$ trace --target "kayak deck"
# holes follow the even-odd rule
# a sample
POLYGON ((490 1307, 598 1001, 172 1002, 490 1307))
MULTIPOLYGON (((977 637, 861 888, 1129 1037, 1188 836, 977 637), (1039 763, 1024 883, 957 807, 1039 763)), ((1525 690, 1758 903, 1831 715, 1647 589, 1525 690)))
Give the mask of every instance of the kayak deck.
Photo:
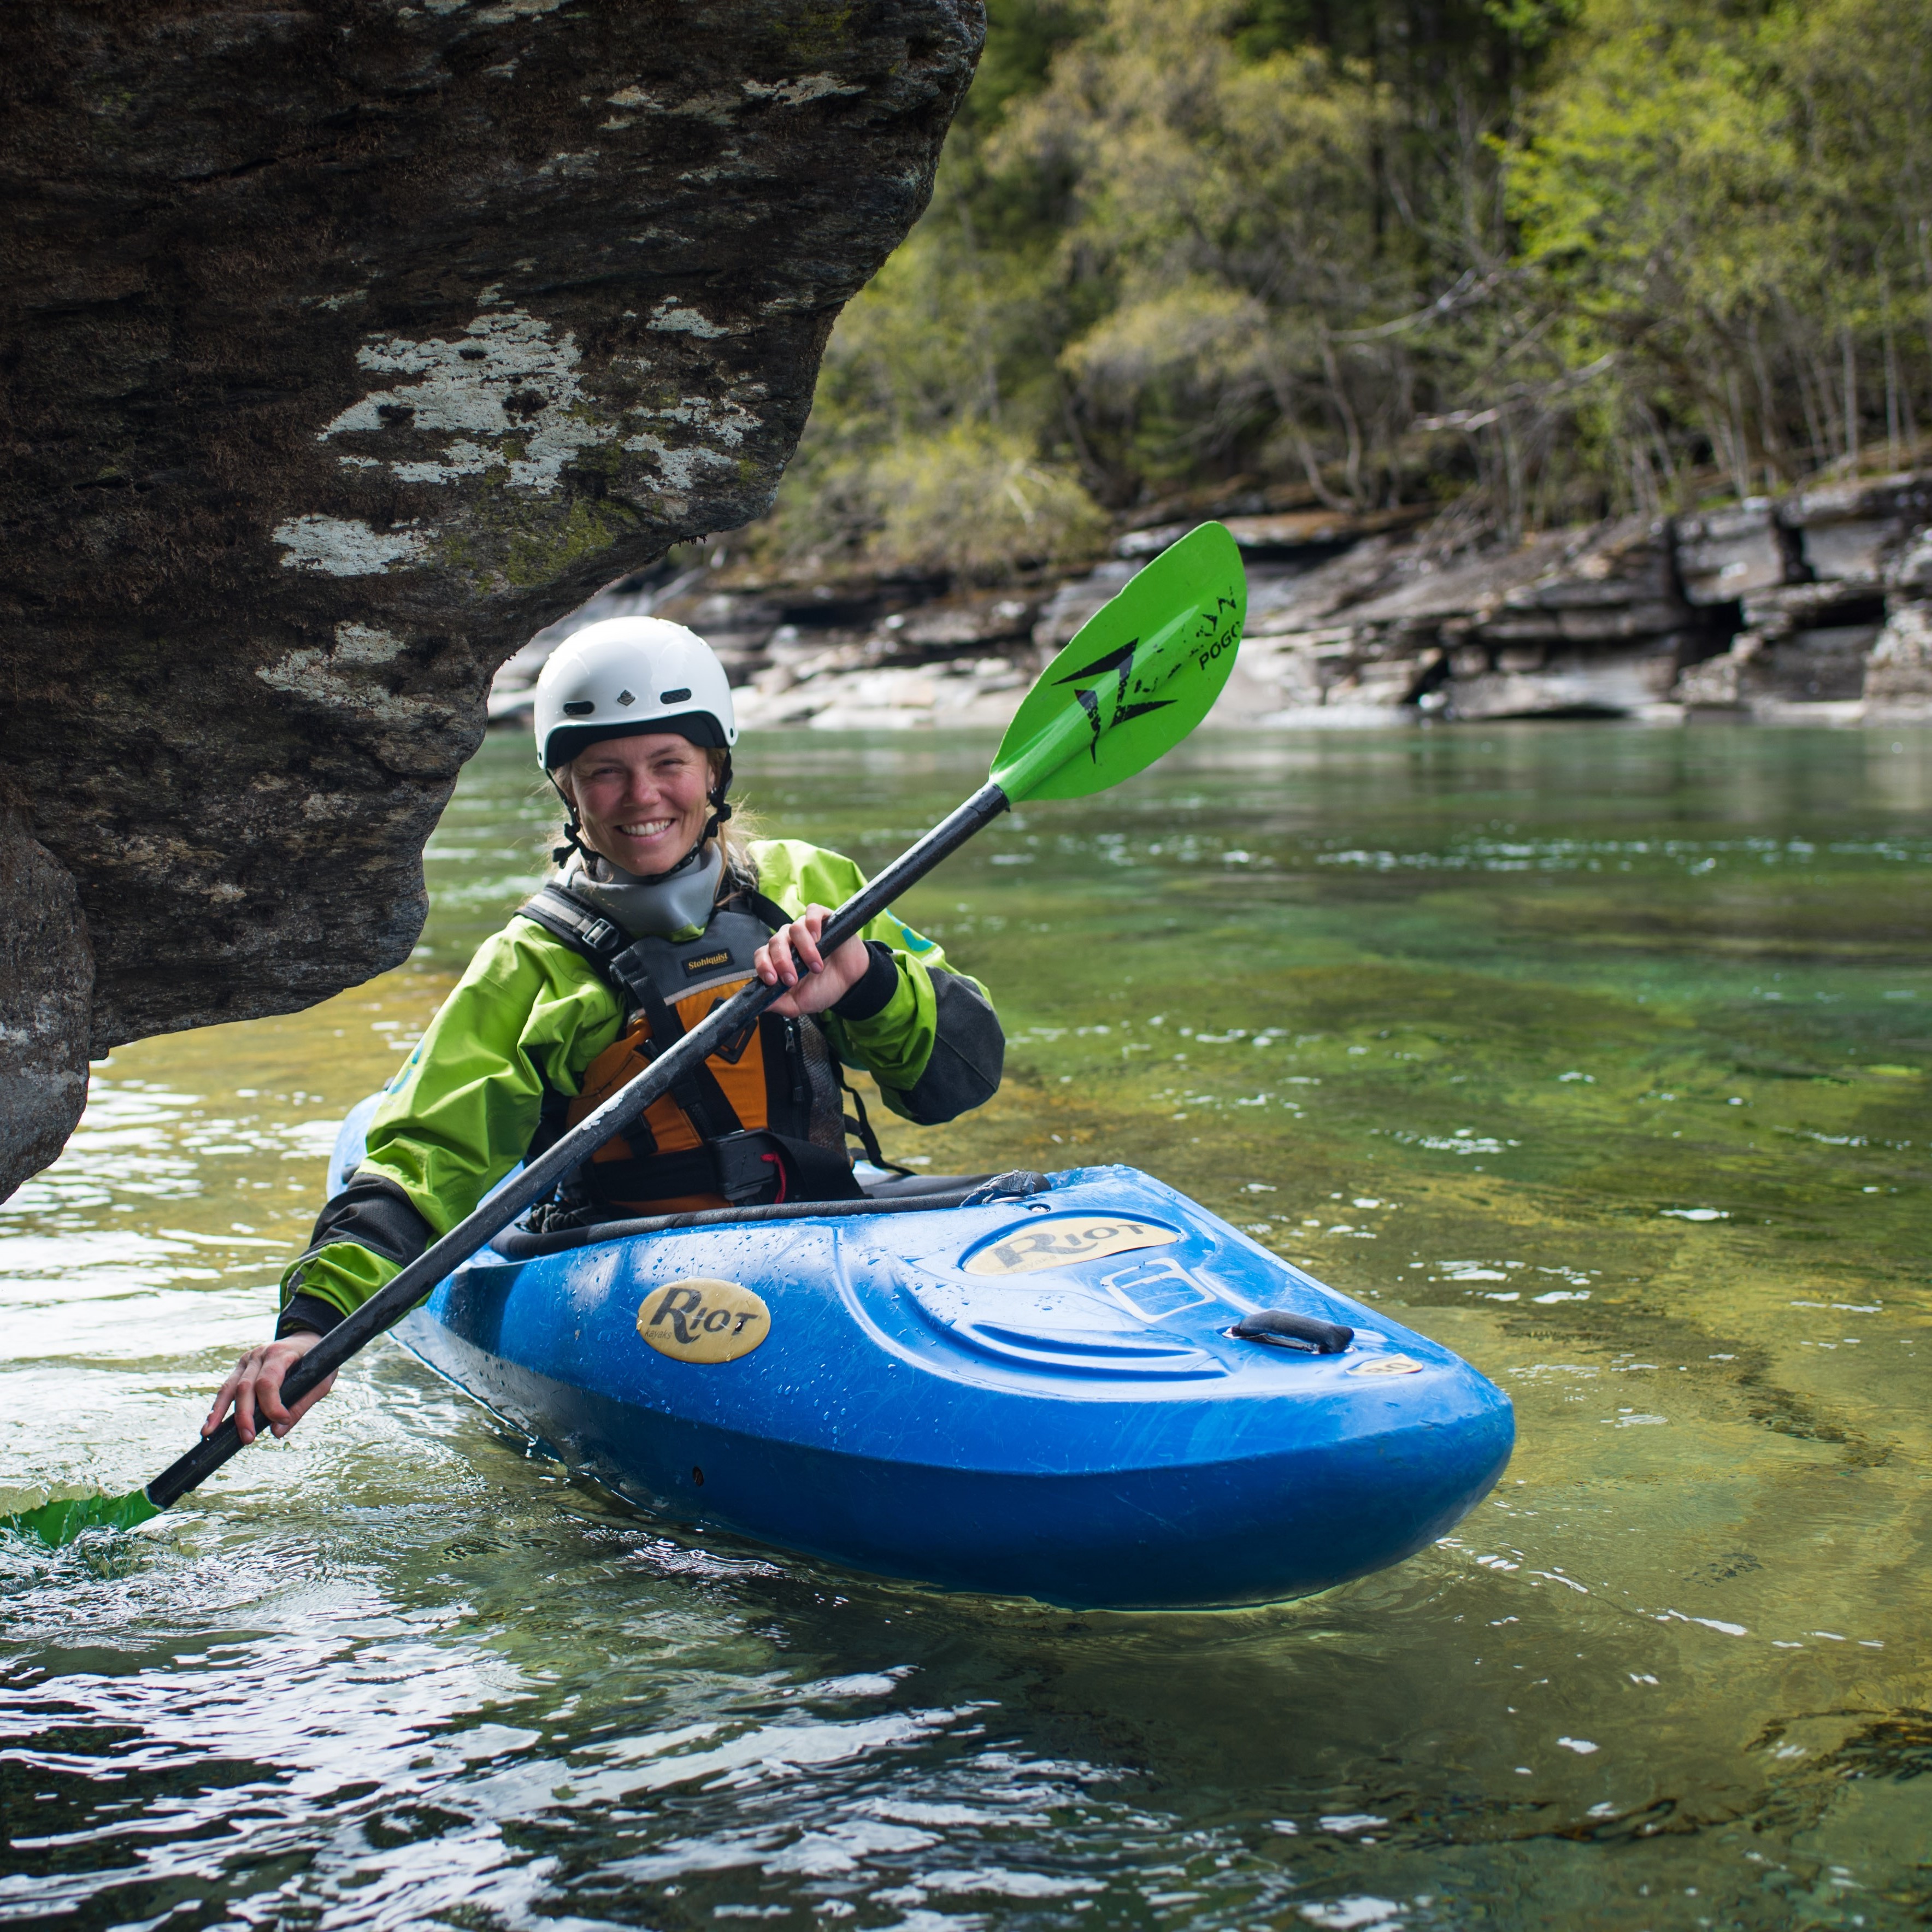
POLYGON ((446 1281, 396 1332, 423 1360, 576 1466, 652 1509, 889 1576, 1083 1606, 1172 1606, 1264 1602, 1318 1590, 1402 1559, 1447 1532, 1492 1486, 1508 1461, 1514 1431, 1508 1398, 1450 1352, 1312 1280, 1174 1190, 1133 1168, 1108 1166, 1054 1174, 1044 1190, 926 1210, 674 1228, 518 1258, 487 1250, 446 1281), (1342 1352, 1322 1355, 1230 1333, 1243 1317, 1272 1307, 1354 1330, 1342 1352))

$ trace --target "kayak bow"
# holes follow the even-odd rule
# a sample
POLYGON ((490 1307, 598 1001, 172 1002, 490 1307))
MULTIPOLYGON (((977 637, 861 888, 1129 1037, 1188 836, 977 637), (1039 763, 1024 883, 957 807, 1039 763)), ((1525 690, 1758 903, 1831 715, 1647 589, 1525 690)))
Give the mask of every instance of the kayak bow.
POLYGON ((784 1211, 782 1218, 664 1217, 646 1234, 614 1226, 567 1238, 507 1235, 449 1277, 395 1333, 422 1359, 570 1466, 672 1520, 725 1529, 860 1570, 962 1589, 1094 1607, 1222 1606, 1303 1595, 1400 1561, 1448 1531, 1492 1486, 1508 1460, 1514 1430, 1508 1398, 1450 1351, 1320 1283, 1148 1174, 1117 1166, 998 1177, 931 1195, 784 1211))

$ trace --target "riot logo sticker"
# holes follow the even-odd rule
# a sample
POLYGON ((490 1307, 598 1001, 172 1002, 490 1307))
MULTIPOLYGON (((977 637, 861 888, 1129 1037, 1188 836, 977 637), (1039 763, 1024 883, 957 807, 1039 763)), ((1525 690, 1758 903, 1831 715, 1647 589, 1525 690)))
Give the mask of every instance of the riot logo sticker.
POLYGON ((973 1253, 964 1264, 964 1272, 983 1276, 1004 1276, 1039 1271, 1137 1250, 1174 1243, 1180 1238, 1175 1230, 1152 1223, 1123 1217, 1086 1216, 1058 1218, 1030 1223, 973 1253))
POLYGON ((1397 1353, 1370 1358, 1344 1372, 1352 1376, 1384 1377, 1420 1372, 1424 1365, 1411 1357, 1397 1353))
POLYGON ((640 1335, 654 1350, 672 1359, 699 1364, 715 1364, 736 1360, 755 1350, 769 1335, 772 1324, 770 1310, 759 1296, 740 1283, 720 1280, 689 1277, 653 1290, 640 1306, 636 1322, 640 1335))

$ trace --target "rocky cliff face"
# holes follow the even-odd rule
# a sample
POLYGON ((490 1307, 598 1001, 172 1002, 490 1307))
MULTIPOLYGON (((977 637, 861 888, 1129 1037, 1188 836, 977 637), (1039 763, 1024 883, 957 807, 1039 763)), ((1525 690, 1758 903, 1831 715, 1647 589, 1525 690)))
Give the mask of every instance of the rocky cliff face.
POLYGON ((405 957, 423 916, 419 850, 480 730, 494 668, 543 623, 684 537, 735 526, 763 512, 802 424, 830 322, 916 218, 983 31, 979 0, 431 0, 283 7, 260 0, 56 0, 10 10, 0 53, 6 358, 0 367, 0 774, 8 838, 0 867, 0 1078, 39 1067, 34 1106, 0 1114, 0 1196, 40 1159, 90 1046, 306 1004, 405 957))
POLYGON ((1857 707, 1874 718, 1924 712, 1932 704, 1932 676, 1918 640, 1925 635, 1928 591, 1932 591, 1932 547, 1924 533, 1932 522, 1932 478, 1910 474, 1816 488, 1702 520, 1690 554, 1711 566, 1704 578, 1711 596, 1735 598, 1742 626, 1726 651, 1687 670, 1673 696, 1695 711, 1775 717, 1817 706, 1857 707))

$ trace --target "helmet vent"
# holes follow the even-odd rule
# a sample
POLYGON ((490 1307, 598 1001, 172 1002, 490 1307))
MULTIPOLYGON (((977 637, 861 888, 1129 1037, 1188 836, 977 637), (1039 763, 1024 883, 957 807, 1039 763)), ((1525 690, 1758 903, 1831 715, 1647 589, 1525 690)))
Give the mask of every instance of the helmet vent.
POLYGON ((566 715, 575 717, 586 716, 593 712, 596 707, 593 700, 576 700, 566 703, 562 708, 566 715))
POLYGON ((691 688, 685 687, 660 692, 659 703, 667 704, 686 701, 692 697, 691 688))
POLYGON ((634 694, 627 688, 620 692, 617 695, 616 703, 621 706, 627 706, 635 702, 634 694))

